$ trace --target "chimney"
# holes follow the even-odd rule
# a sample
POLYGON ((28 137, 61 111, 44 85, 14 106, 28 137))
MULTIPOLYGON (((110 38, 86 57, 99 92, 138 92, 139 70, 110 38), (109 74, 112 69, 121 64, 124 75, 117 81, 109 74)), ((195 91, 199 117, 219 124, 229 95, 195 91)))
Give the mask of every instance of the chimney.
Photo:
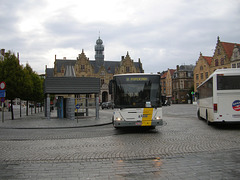
POLYGON ((63 57, 63 60, 66 60, 66 57, 63 57))
POLYGON ((177 65, 177 71, 179 71, 179 65, 177 65))
POLYGON ((5 53, 5 49, 1 49, 1 53, 4 57, 5 53))

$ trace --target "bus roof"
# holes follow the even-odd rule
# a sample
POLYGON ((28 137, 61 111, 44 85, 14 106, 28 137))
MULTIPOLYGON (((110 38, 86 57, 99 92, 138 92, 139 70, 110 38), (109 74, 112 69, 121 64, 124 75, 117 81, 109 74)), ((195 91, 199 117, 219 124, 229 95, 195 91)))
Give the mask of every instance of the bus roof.
POLYGON ((240 75, 240 69, 236 68, 237 69, 229 68, 227 69, 218 69, 213 72, 206 80, 197 87, 198 88, 201 86, 215 75, 219 74, 228 75, 240 75))
POLYGON ((157 76, 156 75, 160 76, 160 74, 146 73, 130 73, 126 74, 117 74, 113 76, 140 76, 138 75, 142 76, 151 75, 157 76))

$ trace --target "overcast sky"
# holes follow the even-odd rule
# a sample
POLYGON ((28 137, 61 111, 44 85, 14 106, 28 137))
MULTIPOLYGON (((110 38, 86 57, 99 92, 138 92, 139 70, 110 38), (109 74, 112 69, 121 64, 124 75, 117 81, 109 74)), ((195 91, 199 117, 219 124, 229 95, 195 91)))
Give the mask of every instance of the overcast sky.
POLYGON ((160 72, 169 68, 176 68, 176 65, 189 64, 195 64, 199 57, 200 51, 206 56, 213 56, 217 40, 217 36, 220 36, 220 40, 226 42, 240 43, 240 0, 83 0, 0 0, 0 49, 10 50, 16 53, 20 52, 20 61, 24 66, 28 62, 35 72, 44 73, 46 64, 50 68, 54 66, 55 53, 58 58, 76 59, 77 55, 84 49, 86 55, 90 60, 94 60, 95 53, 94 48, 100 32, 100 36, 103 41, 105 48, 105 60, 111 60, 120 61, 121 56, 126 56, 128 50, 130 56, 135 62, 140 58, 145 72, 160 72))

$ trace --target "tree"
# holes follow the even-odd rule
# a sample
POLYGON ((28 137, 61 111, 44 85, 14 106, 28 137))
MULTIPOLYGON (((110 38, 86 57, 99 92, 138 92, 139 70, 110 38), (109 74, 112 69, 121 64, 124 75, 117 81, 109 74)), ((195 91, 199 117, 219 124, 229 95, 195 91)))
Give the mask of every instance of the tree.
POLYGON ((35 112, 36 114, 36 109, 37 103, 38 103, 42 102, 44 98, 43 91, 43 82, 40 78, 36 73, 34 73, 32 74, 33 90, 33 94, 32 99, 35 103, 35 112))
POLYGON ((11 101, 11 109, 12 119, 14 119, 13 108, 13 100, 16 98, 20 97, 21 78, 21 77, 23 73, 23 67, 19 65, 19 61, 17 57, 16 57, 14 53, 11 53, 10 51, 7 53, 5 53, 4 61, 3 61, 0 63, 1 69, 0 79, 6 83, 6 99, 12 100, 11 101))
POLYGON ((34 89, 33 85, 32 76, 33 71, 31 67, 30 67, 27 63, 25 68, 24 66, 23 73, 23 78, 21 82, 22 83, 21 88, 21 99, 25 100, 27 101, 26 110, 26 114, 28 117, 28 106, 29 108, 28 104, 29 102, 32 98, 33 92, 33 87, 34 89))

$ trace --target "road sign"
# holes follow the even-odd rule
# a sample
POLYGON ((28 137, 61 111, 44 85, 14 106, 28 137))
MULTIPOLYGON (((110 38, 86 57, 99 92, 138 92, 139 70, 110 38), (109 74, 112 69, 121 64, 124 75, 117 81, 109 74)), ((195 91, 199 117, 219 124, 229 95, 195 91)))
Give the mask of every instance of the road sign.
POLYGON ((6 95, 6 91, 4 90, 0 90, 0 97, 5 97, 6 95))
POLYGON ((1 102, 5 102, 5 98, 3 97, 1 97, 1 102))
POLYGON ((0 84, 0 90, 4 90, 6 88, 6 84, 3 80, 0 84))
POLYGON ((78 104, 76 104, 76 109, 80 109, 80 105, 78 104))

